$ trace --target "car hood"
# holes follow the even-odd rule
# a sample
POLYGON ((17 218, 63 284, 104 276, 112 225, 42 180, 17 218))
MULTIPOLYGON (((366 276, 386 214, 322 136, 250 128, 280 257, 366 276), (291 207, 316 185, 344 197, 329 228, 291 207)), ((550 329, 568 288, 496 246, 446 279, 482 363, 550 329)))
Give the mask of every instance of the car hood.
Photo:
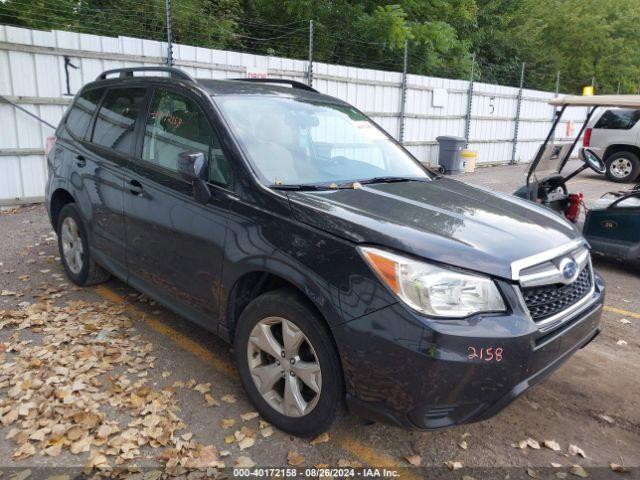
POLYGON ((426 182, 416 181, 365 185, 360 189, 346 189, 306 192, 294 191, 288 193, 294 219, 356 243, 373 244, 455 266, 504 278, 511 278, 511 262, 561 246, 581 237, 574 226, 549 209, 518 198, 454 180, 444 178, 426 182))

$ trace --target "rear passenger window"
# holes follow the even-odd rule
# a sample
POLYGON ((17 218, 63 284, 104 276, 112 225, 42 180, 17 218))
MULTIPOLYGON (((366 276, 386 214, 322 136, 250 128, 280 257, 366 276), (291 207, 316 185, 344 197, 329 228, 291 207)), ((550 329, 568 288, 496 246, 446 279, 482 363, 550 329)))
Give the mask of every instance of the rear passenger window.
POLYGON ((104 91, 103 87, 99 89, 94 89, 83 92, 77 99, 72 106, 66 119, 66 127, 76 138, 84 139, 88 125, 89 125, 104 91))
POLYGON ((110 149, 127 154, 132 154, 135 146, 135 121, 142 106, 146 90, 145 88, 120 88, 108 90, 100 108, 93 131, 92 142, 110 149))
POLYGON ((600 118, 595 125, 594 128, 599 129, 623 129, 621 130, 631 129, 637 122, 640 117, 640 110, 626 109, 617 109, 615 110, 607 110, 600 118))
POLYGON ((154 95, 146 122, 143 149, 143 159, 147 161, 172 171, 177 171, 177 161, 179 154, 187 151, 205 153, 209 166, 209 180, 220 185, 229 185, 230 172, 227 161, 223 153, 218 139, 209 123, 205 114, 194 100, 177 93, 159 88, 154 95))

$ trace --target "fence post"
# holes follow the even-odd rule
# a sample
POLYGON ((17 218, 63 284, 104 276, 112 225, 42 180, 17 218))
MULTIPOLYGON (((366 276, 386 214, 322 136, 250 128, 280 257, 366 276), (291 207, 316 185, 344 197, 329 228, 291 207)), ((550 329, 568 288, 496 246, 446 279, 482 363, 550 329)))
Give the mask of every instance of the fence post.
POLYGON ((314 26, 312 18, 309 22, 309 54, 308 63, 307 78, 308 86, 312 87, 313 81, 313 52, 314 44, 313 46, 314 34, 314 26))
POLYGON ((402 144, 404 140, 405 120, 405 108, 407 92, 407 81, 408 59, 408 42, 405 38, 404 46, 403 69, 401 87, 400 111, 399 118, 399 142, 402 144))
POLYGON ((470 131, 472 106, 474 86, 475 62, 475 52, 472 55, 472 62, 471 71, 468 89, 467 96, 467 103, 465 121, 465 148, 468 148, 470 131))
POLYGON ((520 85, 517 100, 517 106, 514 129, 514 137, 513 141, 512 154, 510 164, 516 164, 516 157, 518 140, 519 126, 520 120, 523 92, 525 69, 525 64, 523 61, 521 69, 520 85))
MULTIPOLYGON (((559 95, 560 83, 561 72, 557 71, 555 87, 555 97, 556 99, 559 95)), ((557 116, 558 108, 554 106, 553 112, 553 116, 551 122, 555 122, 556 116, 557 116)), ((554 129, 551 134, 551 140, 555 140, 555 129, 554 129)))
POLYGON ((167 38, 167 65, 171 67, 174 65, 173 54, 172 38, 171 19, 171 0, 166 0, 166 16, 167 38))

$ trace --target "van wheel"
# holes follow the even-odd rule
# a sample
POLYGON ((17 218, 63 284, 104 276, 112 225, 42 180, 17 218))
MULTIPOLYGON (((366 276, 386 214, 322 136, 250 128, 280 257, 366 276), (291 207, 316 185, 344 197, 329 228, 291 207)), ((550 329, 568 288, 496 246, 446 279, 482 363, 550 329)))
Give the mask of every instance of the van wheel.
POLYGON ((57 229, 59 250, 61 259, 67 275, 74 284, 81 286, 86 286, 104 282, 110 277, 109 273, 101 267, 97 265, 90 255, 86 230, 75 203, 69 203, 62 208, 58 216, 58 224, 57 229))
POLYGON ((242 383, 248 395, 264 419, 285 432, 302 437, 311 437, 322 433, 331 425, 342 406, 343 393, 342 378, 338 355, 322 319, 292 289, 284 288, 263 294, 252 301, 243 311, 238 322, 234 343, 236 359, 242 383))
POLYGON ((615 153, 608 157, 606 161, 606 174, 607 178, 614 182, 621 183, 633 182, 640 174, 640 159, 633 153, 624 151, 615 153))

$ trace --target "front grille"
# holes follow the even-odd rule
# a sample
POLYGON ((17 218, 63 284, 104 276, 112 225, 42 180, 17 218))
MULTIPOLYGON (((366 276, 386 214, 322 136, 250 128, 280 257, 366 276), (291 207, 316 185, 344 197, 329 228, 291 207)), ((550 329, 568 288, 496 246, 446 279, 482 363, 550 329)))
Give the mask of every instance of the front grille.
POLYGON ((570 307, 584 297, 590 291, 592 284, 592 275, 588 264, 573 283, 566 285, 558 284, 539 287, 522 288, 522 294, 526 305, 534 321, 540 321, 548 318, 570 307))

